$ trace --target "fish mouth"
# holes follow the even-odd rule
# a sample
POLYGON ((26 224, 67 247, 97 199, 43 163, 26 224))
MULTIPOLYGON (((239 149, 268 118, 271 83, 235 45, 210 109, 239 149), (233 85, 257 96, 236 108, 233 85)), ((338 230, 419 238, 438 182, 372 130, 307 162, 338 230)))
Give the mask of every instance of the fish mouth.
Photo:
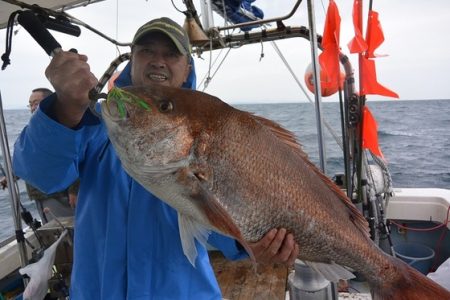
POLYGON ((129 118, 129 113, 127 107, 119 102, 113 101, 104 101, 102 104, 102 114, 106 115, 110 120, 114 122, 125 121, 129 118))
POLYGON ((115 121, 120 120, 127 120, 130 116, 127 106, 132 105, 149 112, 151 111, 150 105, 142 98, 134 94, 123 89, 117 88, 115 87, 110 90, 106 100, 106 104, 102 103, 103 113, 115 121))

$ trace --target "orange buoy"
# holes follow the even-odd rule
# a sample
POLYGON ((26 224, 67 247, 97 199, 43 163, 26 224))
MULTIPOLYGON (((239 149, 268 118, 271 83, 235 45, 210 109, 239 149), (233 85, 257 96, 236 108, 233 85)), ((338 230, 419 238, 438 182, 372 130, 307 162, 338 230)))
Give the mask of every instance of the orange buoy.
MULTIPOLYGON (((321 85, 321 93, 323 97, 327 97, 335 94, 338 90, 343 88, 345 78, 345 74, 341 68, 339 78, 339 83, 331 81, 326 71, 321 67, 320 75, 321 85)), ((306 69, 304 78, 307 88, 314 94, 314 86, 313 73, 312 64, 310 63, 306 69)))

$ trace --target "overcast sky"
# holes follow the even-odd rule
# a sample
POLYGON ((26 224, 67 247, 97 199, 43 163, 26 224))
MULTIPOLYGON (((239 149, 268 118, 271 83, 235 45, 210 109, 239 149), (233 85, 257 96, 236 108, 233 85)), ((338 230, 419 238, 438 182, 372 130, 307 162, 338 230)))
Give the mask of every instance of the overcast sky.
MULTIPOLYGON (((421 1, 417 0, 374 0, 373 9, 378 11, 385 36, 385 42, 376 53, 389 55, 377 59, 376 63, 379 82, 398 93, 403 100, 431 99, 450 99, 450 33, 450 0, 421 1)), ((255 45, 232 50, 226 60, 209 85, 206 91, 230 103, 269 102, 295 102, 306 101, 306 97, 291 76, 270 43, 265 43, 263 47, 255 45), (260 62, 260 55, 263 48, 264 57, 260 62)), ((173 8, 170 1, 140 0, 107 1, 68 11, 73 15, 110 36, 124 42, 130 41, 137 28, 150 19, 167 15, 182 24, 184 16, 173 8)), ((20 28, 18 32, 13 38, 11 63, 5 71, 0 71, 0 87, 4 109, 26 108, 30 91, 36 87, 45 87, 52 88, 44 76, 44 71, 50 59, 24 29, 20 28)), ((79 38, 53 33, 64 49, 76 48, 81 53, 88 55, 91 69, 96 76, 100 77, 118 53, 116 47, 83 27, 79 38)), ((308 40, 298 38, 276 42, 302 84, 305 70, 311 60, 308 40)), ((351 14, 353 0, 336 0, 342 18, 340 43, 343 52, 348 54, 347 44, 353 36, 351 14)), ((256 0, 254 4, 263 9, 267 17, 286 15, 291 9, 294 0, 256 0)), ((306 0, 301 5, 299 10, 286 24, 293 26, 307 26, 308 22, 306 12, 307 5, 306 0)), ((314 1, 316 12, 317 32, 323 34, 323 22, 328 1, 314 1)), ((204 53, 201 59, 196 59, 198 83, 207 72, 211 54, 204 53)), ((4 52, 6 30, 0 32, 0 53, 4 52)), ((356 55, 350 55, 354 69, 358 69, 356 55)), ((223 25, 223 19, 215 14, 215 25, 223 25)), ((369 100, 390 99, 377 96, 368 96, 369 100)), ((174 0, 175 4, 182 8, 182 0, 174 0)), ((337 97, 327 97, 323 101, 332 101, 337 97)), ((128 48, 120 48, 121 53, 128 52, 128 48)), ((199 1, 194 2, 200 11, 199 1)), ((214 51, 213 58, 220 52, 214 51)), ((364 1, 367 7, 368 1, 364 1)))

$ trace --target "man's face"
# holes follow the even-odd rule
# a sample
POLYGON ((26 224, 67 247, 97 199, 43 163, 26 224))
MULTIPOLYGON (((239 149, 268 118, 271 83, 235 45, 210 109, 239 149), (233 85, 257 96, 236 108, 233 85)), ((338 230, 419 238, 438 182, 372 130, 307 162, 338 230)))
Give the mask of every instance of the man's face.
POLYGON ((133 85, 138 85, 157 84, 174 87, 181 87, 183 83, 188 77, 191 67, 186 56, 180 53, 171 39, 164 34, 160 33, 152 33, 143 38, 139 45, 133 46, 131 59, 132 63, 131 76, 133 85))
POLYGON ((32 93, 29 98, 29 107, 32 114, 38 107, 40 102, 45 98, 43 92, 37 91, 36 92, 32 92, 32 93))

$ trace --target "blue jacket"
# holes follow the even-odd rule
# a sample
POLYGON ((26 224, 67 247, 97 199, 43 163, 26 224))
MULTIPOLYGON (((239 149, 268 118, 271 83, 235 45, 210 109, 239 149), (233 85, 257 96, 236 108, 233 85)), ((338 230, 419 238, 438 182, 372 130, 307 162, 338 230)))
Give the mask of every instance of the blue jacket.
MULTIPOLYGON (((49 108, 55 99, 54 94, 43 101, 22 132, 14 146, 13 166, 15 174, 48 194, 67 188, 75 179, 80 178, 80 186, 75 218, 75 230, 74 261, 71 284, 71 299, 202 299, 221 299, 221 294, 205 249, 197 243, 198 255, 195 269, 183 254, 179 233, 176 211, 147 191, 138 183, 126 174, 107 136, 105 125, 88 110, 77 129, 69 129, 54 121, 50 116, 49 108)), ((209 243, 218 248, 230 259, 238 259, 247 255, 237 247, 235 241, 229 238, 213 233, 209 239, 209 243)), ((129 83, 129 74, 123 70, 123 75, 116 81, 122 85, 129 83)), ((189 83, 195 85, 195 79, 189 83)))

